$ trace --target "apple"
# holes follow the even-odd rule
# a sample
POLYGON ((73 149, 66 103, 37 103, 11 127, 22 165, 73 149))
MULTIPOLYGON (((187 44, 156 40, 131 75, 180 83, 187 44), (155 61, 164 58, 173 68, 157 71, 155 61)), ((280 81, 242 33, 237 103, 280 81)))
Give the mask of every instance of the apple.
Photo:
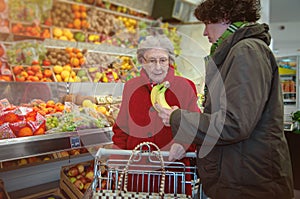
POLYGON ((80 174, 79 173, 76 177, 76 179, 81 179, 79 178, 84 177, 80 174))
POLYGON ((86 177, 82 176, 78 179, 81 180, 84 185, 87 183, 88 183, 89 178, 88 180, 86 177))
POLYGON ((104 178, 101 182, 101 187, 102 189, 106 189, 107 185, 107 182, 104 178))
POLYGON ((85 168, 84 169, 84 165, 82 164, 78 164, 76 165, 79 172, 79 173, 83 173, 85 168))
POLYGON ((72 155, 79 155, 80 153, 81 152, 77 149, 74 149, 68 152, 72 155))
POLYGON ((89 182, 84 185, 84 189, 85 191, 90 187, 91 183, 92 182, 89 182))
POLYGON ((93 170, 92 172, 91 170, 87 172, 85 176, 87 178, 92 181, 93 181, 94 177, 94 175, 93 170))
POLYGON ((71 177, 69 178, 72 184, 73 183, 77 180, 75 177, 71 177))
POLYGON ((79 173, 78 168, 76 167, 72 167, 68 170, 67 175, 70 177, 74 177, 78 175, 79 173))
POLYGON ((66 151, 61 151, 60 153, 61 157, 68 157, 69 155, 70 154, 66 151))
POLYGON ((84 185, 81 180, 77 179, 74 183, 74 184, 79 190, 83 190, 84 186, 84 185))

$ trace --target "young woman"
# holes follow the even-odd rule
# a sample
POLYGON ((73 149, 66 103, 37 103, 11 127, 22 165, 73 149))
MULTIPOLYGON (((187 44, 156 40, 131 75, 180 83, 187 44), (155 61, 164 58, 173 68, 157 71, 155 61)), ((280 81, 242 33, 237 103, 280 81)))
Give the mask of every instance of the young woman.
POLYGON ((293 199, 293 187, 291 166, 289 152, 283 129, 283 103, 277 64, 273 54, 268 46, 271 40, 268 25, 256 23, 260 16, 260 2, 256 0, 203 0, 196 9, 194 13, 197 19, 205 24, 204 36, 207 36, 212 45, 210 54, 207 60, 206 73, 206 83, 207 91, 204 113, 194 113, 174 107, 170 110, 157 106, 160 111, 159 115, 167 126, 171 126, 173 134, 177 141, 184 140, 188 138, 196 144, 199 157, 197 163, 200 178, 203 184, 204 192, 213 199, 262 199, 266 198, 281 199, 293 199))

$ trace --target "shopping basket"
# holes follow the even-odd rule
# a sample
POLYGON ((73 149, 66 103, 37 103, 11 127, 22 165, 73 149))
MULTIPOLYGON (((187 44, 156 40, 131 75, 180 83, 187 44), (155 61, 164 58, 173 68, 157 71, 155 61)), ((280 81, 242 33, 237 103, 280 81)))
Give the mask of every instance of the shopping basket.
MULTIPOLYGON (((150 142, 145 142, 140 144, 133 150, 124 150, 100 148, 96 154, 94 166, 94 175, 95 177, 91 187, 89 196, 84 198, 91 198, 95 199, 102 198, 196 198, 197 193, 201 186, 199 178, 198 178, 195 165, 186 165, 181 162, 170 162, 166 160, 170 153, 166 151, 160 151, 156 145, 150 142)), ((195 158, 197 154, 190 152, 185 155, 190 158, 195 158)))

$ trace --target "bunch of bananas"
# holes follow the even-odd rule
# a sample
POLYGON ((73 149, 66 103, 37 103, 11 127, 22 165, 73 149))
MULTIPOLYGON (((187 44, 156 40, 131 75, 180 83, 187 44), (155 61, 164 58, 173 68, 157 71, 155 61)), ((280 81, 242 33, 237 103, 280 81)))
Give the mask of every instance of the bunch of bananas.
POLYGON ((158 84, 153 87, 150 95, 151 101, 152 104, 155 109, 159 112, 160 111, 156 109, 155 105, 156 103, 160 105, 164 108, 168 109, 172 109, 171 108, 166 101, 165 96, 165 91, 169 88, 170 84, 168 81, 165 81, 165 82, 158 84))

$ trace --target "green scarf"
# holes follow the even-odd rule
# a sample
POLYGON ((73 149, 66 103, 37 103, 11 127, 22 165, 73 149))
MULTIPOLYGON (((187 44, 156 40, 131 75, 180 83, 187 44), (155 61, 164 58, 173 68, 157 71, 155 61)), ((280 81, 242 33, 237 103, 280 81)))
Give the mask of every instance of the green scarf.
MULTIPOLYGON (((217 48, 223 41, 240 28, 245 26, 249 24, 248 22, 235 22, 233 23, 232 23, 218 39, 214 44, 212 44, 210 51, 210 55, 206 56, 204 59, 206 63, 207 63, 209 59, 214 53, 217 48)), ((205 83, 204 90, 204 100, 202 105, 204 108, 205 104, 208 91, 208 88, 206 84, 205 83)))
POLYGON ((235 22, 233 23, 232 23, 218 39, 214 44, 212 44, 210 51, 210 56, 212 56, 219 45, 227 38, 236 31, 240 28, 243 27, 249 23, 245 22, 235 22))

